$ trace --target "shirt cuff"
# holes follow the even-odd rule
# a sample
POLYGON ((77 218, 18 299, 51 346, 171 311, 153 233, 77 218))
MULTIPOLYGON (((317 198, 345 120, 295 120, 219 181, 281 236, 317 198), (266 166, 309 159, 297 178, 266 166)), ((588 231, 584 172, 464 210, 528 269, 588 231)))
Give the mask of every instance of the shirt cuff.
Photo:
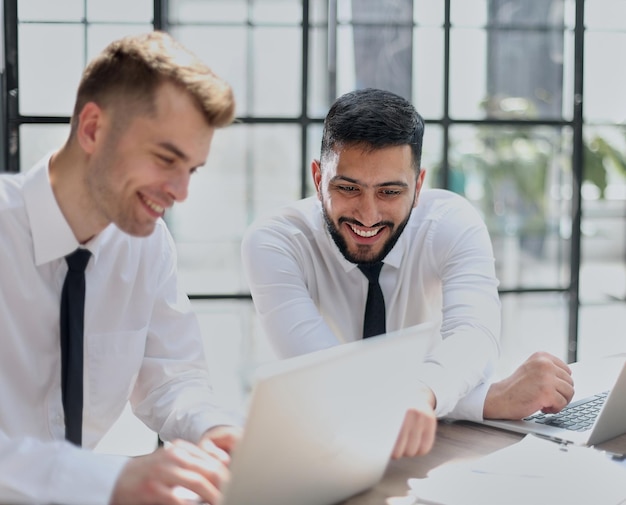
POLYGON ((461 398, 453 409, 445 417, 450 419, 474 421, 478 422, 483 420, 483 413, 484 405, 487 393, 491 384, 489 383, 481 383, 472 390, 465 396, 461 398))
POLYGON ((244 423, 244 419, 242 415, 235 412, 226 412, 218 414, 214 413, 203 415, 194 416, 193 424, 190 428, 190 432, 186 434, 185 438, 194 443, 198 443, 203 435, 210 429, 219 426, 234 426, 241 427, 244 423))
POLYGON ((445 372, 441 365, 434 363, 424 363, 420 376, 421 381, 429 387, 434 393, 436 400, 435 414, 438 418, 449 417, 453 419, 474 420, 482 420, 483 416, 483 409, 486 396, 490 383, 481 383, 463 395, 463 392, 451 387, 450 374, 445 372))
POLYGON ((424 363, 420 372, 420 381, 422 382, 432 390, 436 400, 435 413, 438 417, 442 417, 449 413, 454 407, 458 400, 458 395, 451 391, 449 376, 447 376, 440 365, 433 363, 424 363))
POLYGON ((97 454, 85 449, 69 447, 60 453, 49 483, 50 488, 50 503, 62 503, 66 505, 108 505, 114 488, 118 478, 129 458, 124 456, 97 454))

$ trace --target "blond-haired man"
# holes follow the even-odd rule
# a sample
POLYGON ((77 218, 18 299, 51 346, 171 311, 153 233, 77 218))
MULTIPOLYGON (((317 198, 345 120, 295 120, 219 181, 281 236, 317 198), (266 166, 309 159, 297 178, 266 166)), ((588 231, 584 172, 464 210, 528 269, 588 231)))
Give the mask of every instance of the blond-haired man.
POLYGON ((0 319, 2 323, 0 365, 0 502, 86 504, 183 503, 179 488, 189 489, 211 504, 219 500, 219 486, 228 475, 228 454, 239 433, 232 420, 213 402, 198 324, 177 282, 174 244, 161 217, 175 203, 186 199, 190 175, 205 164, 215 129, 232 123, 235 106, 231 87, 166 33, 154 32, 113 42, 87 66, 79 86, 68 139, 62 147, 22 174, 0 176, 0 319), (86 449, 93 448, 118 417, 129 398, 137 416, 172 445, 133 459, 96 454, 86 449), (83 328, 82 351, 72 355, 73 337, 64 337, 62 307, 68 256, 76 250, 85 258, 83 328), (79 378, 68 371, 79 355, 79 378), (79 408, 69 398, 81 397, 79 408), (78 388, 78 396, 67 391, 78 388))

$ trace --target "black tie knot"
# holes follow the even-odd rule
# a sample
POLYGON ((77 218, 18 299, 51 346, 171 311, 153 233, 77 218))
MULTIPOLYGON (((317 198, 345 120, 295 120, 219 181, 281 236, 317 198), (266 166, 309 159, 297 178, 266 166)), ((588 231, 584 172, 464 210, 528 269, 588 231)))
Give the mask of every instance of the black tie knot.
POLYGON ((366 264, 361 264, 357 266, 367 278, 370 284, 374 284, 378 283, 379 276, 384 262, 376 262, 378 263, 366 264))
POLYGON ((91 255, 90 251, 82 248, 78 248, 72 253, 66 256, 66 261, 68 265, 69 270, 76 272, 84 272, 91 255))

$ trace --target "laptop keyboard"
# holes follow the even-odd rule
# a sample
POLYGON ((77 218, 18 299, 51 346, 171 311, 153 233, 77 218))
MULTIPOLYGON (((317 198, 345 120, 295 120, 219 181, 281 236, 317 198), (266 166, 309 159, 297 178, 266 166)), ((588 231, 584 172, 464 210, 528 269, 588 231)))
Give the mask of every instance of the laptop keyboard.
POLYGON ((524 420, 546 425, 558 427, 574 431, 585 431, 591 428, 609 392, 610 391, 606 391, 581 400, 580 400, 569 405, 557 414, 545 414, 541 412, 525 418, 524 420))

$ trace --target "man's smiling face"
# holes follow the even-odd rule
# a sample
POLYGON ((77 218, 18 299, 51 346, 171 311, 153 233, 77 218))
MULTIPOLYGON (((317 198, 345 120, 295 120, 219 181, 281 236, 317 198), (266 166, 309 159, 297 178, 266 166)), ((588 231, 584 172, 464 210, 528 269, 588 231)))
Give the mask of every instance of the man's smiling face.
POLYGON ((190 175, 206 162, 214 131, 207 123, 201 111, 192 97, 171 83, 163 83, 156 93, 154 114, 132 115, 124 125, 115 125, 115 110, 100 112, 100 132, 91 149, 86 179, 91 210, 105 226, 112 221, 126 233, 137 236, 146 236, 152 233, 157 220, 176 202, 184 201, 187 197, 190 175))
POLYGON ((359 144, 338 147, 320 162, 314 161, 311 167, 318 197, 322 203, 324 215, 330 234, 346 259, 354 263, 370 263, 382 260, 395 244, 403 230, 417 201, 424 177, 424 170, 416 175, 410 145, 401 145, 374 149, 359 144))

